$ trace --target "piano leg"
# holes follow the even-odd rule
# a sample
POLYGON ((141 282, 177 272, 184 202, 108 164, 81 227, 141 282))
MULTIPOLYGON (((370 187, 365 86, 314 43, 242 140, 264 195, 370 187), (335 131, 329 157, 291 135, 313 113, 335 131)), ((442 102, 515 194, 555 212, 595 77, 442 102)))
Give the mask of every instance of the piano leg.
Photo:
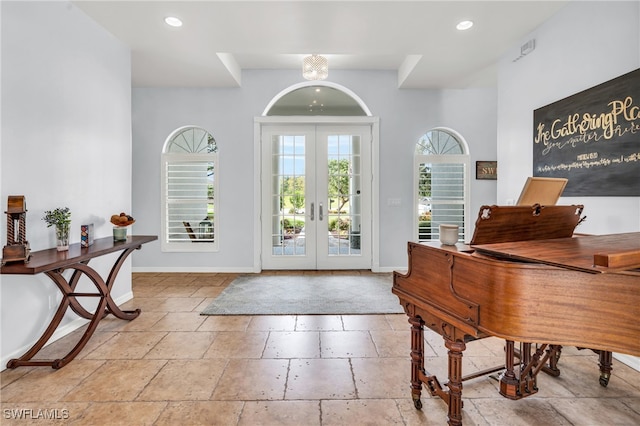
POLYGON ((448 394, 449 398, 448 403, 448 424, 452 426, 462 426, 462 361, 463 352, 466 348, 466 344, 462 341, 445 338, 445 345, 448 350, 448 381, 447 386, 449 389, 448 394))
MULTIPOLYGON (((608 351, 604 351, 595 349, 590 349, 599 355, 599 361, 600 375, 599 382, 602 387, 607 387, 609 382, 612 369, 612 352, 608 351)), ((581 347, 577 347, 577 349, 582 350, 586 348, 581 347)))
POLYGON ((420 399, 422 386, 422 377, 424 377, 424 335, 423 331, 424 322, 420 317, 412 316, 408 320, 411 325, 411 387, 412 399, 416 409, 421 410, 422 404, 420 399))
POLYGON ((612 352, 599 350, 599 359, 600 375, 599 382, 602 387, 607 387, 612 369, 612 352))
POLYGON ((548 366, 544 366, 541 370, 554 377, 560 376, 560 370, 557 365, 561 355, 562 345, 549 345, 547 350, 549 353, 549 357, 548 366))
POLYGON ((436 376, 430 375, 424 368, 424 327, 425 323, 421 317, 409 314, 408 321, 411 325, 411 385, 412 399, 416 409, 421 410, 422 404, 420 399, 423 383, 428 387, 431 395, 440 397, 448 405, 448 424, 452 426, 462 426, 462 383, 464 379, 462 375, 462 356, 467 344, 462 340, 455 340, 456 332, 443 334, 445 346, 448 350, 448 381, 446 385, 449 390, 445 391, 440 384, 436 376))
POLYGON ((519 399, 518 393, 519 387, 519 380, 515 373, 514 358, 516 358, 516 353, 514 341, 510 340, 505 340, 505 371, 501 374, 499 379, 500 385, 499 393, 503 396, 510 399, 519 399))
MULTIPOLYGON (((541 371, 543 371, 547 374, 556 377, 560 376, 560 369, 558 368, 558 364, 561 354, 562 345, 548 345, 546 350, 547 354, 545 358, 548 359, 548 364, 541 365, 541 371)), ((520 351, 516 350, 514 354, 516 358, 521 358, 520 351)), ((539 349, 540 345, 536 343, 536 351, 539 349)))

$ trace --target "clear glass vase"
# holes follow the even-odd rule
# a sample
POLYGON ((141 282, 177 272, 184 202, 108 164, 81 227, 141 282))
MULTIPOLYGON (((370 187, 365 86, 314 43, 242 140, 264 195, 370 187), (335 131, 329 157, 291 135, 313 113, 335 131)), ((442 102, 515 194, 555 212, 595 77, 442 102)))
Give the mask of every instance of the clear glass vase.
POLYGON ((63 226, 61 227, 56 227, 56 247, 57 251, 65 251, 69 250, 69 226, 63 226))

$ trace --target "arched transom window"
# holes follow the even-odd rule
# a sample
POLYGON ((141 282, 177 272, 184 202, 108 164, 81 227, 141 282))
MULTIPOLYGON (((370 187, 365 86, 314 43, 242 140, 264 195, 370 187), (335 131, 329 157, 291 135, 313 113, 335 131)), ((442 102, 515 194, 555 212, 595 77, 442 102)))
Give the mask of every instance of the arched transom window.
POLYGON ((162 251, 218 251, 219 226, 216 211, 219 207, 217 198, 218 192, 218 148, 214 137, 207 130, 194 126, 186 126, 175 130, 167 139, 164 146, 162 156, 162 251))
POLYGON ((449 129, 437 128, 427 132, 417 141, 414 156, 415 211, 417 215, 414 228, 414 237, 419 241, 439 240, 439 224, 455 224, 459 226, 459 240, 464 242, 466 234, 466 221, 469 203, 468 190, 469 184, 468 180, 469 160, 468 150, 464 141, 460 135, 449 129))
POLYGON ((440 155, 465 154, 464 148, 460 141, 452 134, 443 130, 433 130, 424 134, 418 141, 416 147, 416 154, 421 155, 440 155))

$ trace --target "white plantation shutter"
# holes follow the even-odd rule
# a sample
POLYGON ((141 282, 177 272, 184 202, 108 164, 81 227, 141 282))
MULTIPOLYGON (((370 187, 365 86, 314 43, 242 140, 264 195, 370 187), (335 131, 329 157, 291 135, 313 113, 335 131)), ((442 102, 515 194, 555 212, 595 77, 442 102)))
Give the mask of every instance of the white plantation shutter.
POLYGON ((213 137, 201 128, 186 127, 178 130, 169 138, 162 154, 162 179, 163 199, 162 222, 163 226, 162 251, 218 251, 218 221, 216 216, 218 187, 217 173, 218 169, 218 154, 213 137))
POLYGON ((439 225, 444 223, 449 224, 455 224, 459 226, 459 241, 466 241, 468 216, 467 215, 469 202, 468 184, 469 157, 466 153, 466 147, 454 134, 443 130, 432 130, 424 135, 418 142, 414 159, 414 181, 416 186, 415 197, 415 210, 418 214, 414 234, 417 241, 439 240, 439 225))

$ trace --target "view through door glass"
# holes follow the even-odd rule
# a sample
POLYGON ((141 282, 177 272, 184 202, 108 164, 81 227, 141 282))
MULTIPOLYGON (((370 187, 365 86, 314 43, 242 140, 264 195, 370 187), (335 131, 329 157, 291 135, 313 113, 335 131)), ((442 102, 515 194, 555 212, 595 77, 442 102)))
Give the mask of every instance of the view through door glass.
POLYGON ((358 135, 333 134, 328 136, 327 145, 327 205, 328 217, 327 221, 329 241, 327 255, 360 255, 361 210, 360 199, 360 139, 358 135))
POLYGON ((369 149, 363 149, 363 135, 359 132, 336 131, 336 129, 316 129, 313 125, 310 132, 275 132, 264 136, 263 143, 267 141, 270 152, 265 154, 262 164, 270 169, 269 187, 262 194, 270 194, 263 199, 263 213, 269 210, 269 221, 263 225, 263 267, 281 269, 317 268, 322 269, 370 268, 371 262, 370 235, 370 179, 363 179, 363 170, 370 175, 370 164, 369 149))
POLYGON ((305 216, 306 188, 306 135, 273 135, 272 140, 272 161, 273 169, 271 195, 271 249, 273 256, 303 256, 307 255, 305 229, 306 220, 305 216))

